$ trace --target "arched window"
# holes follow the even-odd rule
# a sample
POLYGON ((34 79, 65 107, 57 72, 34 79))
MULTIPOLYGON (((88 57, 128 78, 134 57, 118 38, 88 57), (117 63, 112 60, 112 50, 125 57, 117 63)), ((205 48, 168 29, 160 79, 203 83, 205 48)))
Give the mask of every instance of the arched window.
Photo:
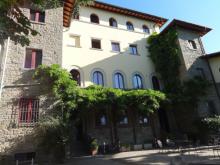
POLYGON ((92 23, 96 23, 99 24, 99 17, 95 14, 91 14, 90 16, 90 20, 92 23))
POLYGON ((143 32, 148 33, 146 34, 150 34, 150 29, 145 25, 143 25, 143 32))
POLYGON ((160 84, 158 78, 155 76, 153 76, 152 79, 153 89, 156 90, 160 90, 160 84))
POLYGON ((114 76, 114 78, 115 88, 122 89, 124 89, 124 79, 122 74, 120 73, 116 73, 114 76))
POLYGON ((78 70, 74 69, 70 71, 71 75, 72 75, 72 79, 76 81, 79 86, 81 85, 81 83, 80 74, 78 70))
POLYGON ((117 26, 117 22, 114 18, 110 18, 109 21, 109 25, 113 27, 117 27, 118 25, 117 26))
POLYGON ((103 74, 99 71, 95 71, 93 74, 93 83, 99 85, 104 86, 103 74))
POLYGON ((138 74, 135 74, 133 77, 133 84, 135 89, 142 89, 143 87, 142 77, 138 74))
POLYGON ((132 23, 131 22, 127 22, 126 25, 127 26, 127 30, 134 31, 134 27, 132 23))

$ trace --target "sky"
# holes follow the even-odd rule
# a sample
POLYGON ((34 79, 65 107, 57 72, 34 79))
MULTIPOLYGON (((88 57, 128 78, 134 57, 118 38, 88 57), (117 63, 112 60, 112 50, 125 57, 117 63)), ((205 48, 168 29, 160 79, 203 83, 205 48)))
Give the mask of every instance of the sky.
POLYGON ((202 38, 206 53, 211 53, 215 52, 220 51, 220 0, 99 0, 99 1, 112 4, 123 7, 132 9, 150 14, 162 17, 169 19, 169 22, 173 20, 174 18, 204 26, 211 28, 213 30, 202 38))

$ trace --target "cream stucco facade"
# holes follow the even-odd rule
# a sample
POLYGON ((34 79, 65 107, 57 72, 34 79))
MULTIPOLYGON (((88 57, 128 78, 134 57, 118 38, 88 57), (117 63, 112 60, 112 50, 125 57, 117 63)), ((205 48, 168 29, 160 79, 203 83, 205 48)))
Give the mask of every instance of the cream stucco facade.
POLYGON ((80 10, 80 15, 79 20, 72 20, 69 28, 64 30, 63 37, 63 48, 62 67, 70 71, 73 69, 77 69, 80 73, 81 79, 81 86, 86 87, 93 84, 92 81, 92 76, 94 71, 99 71, 103 73, 104 77, 104 86, 109 87, 114 87, 113 77, 114 73, 119 72, 124 76, 125 88, 133 88, 132 76, 137 73, 142 77, 144 88, 152 88, 151 78, 155 73, 153 64, 148 56, 149 56, 147 45, 147 39, 152 32, 159 32, 159 27, 153 22, 110 12, 88 7, 82 7, 80 10), (91 39, 97 39, 101 40, 101 50, 91 48, 91 39), (131 55, 129 52, 129 44, 133 44, 137 45, 138 55, 131 55), (120 45, 120 52, 116 52, 112 51, 111 42, 118 42, 120 45), (90 15, 94 13, 99 17, 99 24, 91 23, 90 20, 90 15), (109 19, 112 17, 119 23, 117 28, 109 26, 109 19), (134 26, 134 31, 128 31, 126 27, 126 22, 128 21, 132 22, 134 26), (150 34, 143 32, 143 25, 149 26, 150 34), (77 48, 72 42, 74 37, 77 37, 77 48))
POLYGON ((216 83, 220 83, 220 55, 219 57, 211 58, 210 57, 209 61, 212 71, 213 75, 216 83))

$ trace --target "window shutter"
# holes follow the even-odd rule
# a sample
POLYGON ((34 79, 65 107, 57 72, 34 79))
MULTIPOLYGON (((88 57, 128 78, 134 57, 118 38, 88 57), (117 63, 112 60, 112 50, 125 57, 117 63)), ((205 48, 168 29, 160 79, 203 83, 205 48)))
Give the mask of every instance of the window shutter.
POLYGON ((39 22, 40 14, 41 13, 37 12, 35 14, 35 21, 38 22, 39 22))
POLYGON ((36 51, 34 50, 32 50, 32 54, 31 58, 32 56, 31 63, 31 68, 35 68, 36 64, 36 51))

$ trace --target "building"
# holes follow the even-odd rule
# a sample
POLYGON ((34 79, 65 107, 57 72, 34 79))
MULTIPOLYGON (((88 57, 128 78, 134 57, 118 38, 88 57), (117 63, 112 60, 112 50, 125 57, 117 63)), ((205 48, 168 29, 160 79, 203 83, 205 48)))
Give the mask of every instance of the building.
MULTIPOLYGON (((40 90, 40 84, 32 80, 32 75, 36 67, 41 64, 49 65, 54 64, 59 64, 70 72, 74 80, 76 80, 79 86, 83 88, 93 84, 122 89, 153 89, 158 90, 162 89, 163 85, 162 81, 156 72, 153 64, 149 57, 147 38, 154 32, 160 33, 160 29, 167 21, 166 19, 148 14, 100 2, 96 2, 92 5, 80 8, 79 16, 71 19, 71 15, 74 5, 75 0, 66 0, 63 7, 55 9, 49 9, 44 12, 33 10, 29 5, 22 7, 24 14, 31 19, 32 26, 42 34, 35 37, 30 37, 31 42, 30 46, 24 47, 14 44, 10 39, 0 46, 0 81, 1 85, 0 92, 0 141, 2 145, 0 147, 0 153, 9 150, 16 153, 18 148, 20 152, 27 152, 34 151, 34 146, 30 144, 32 140, 28 136, 31 132, 34 125, 38 120, 41 114, 52 108, 53 102, 47 97, 43 95, 40 90), (24 144, 24 137, 27 137, 24 144)), ((174 20, 161 32, 164 33, 172 27, 175 27, 178 32, 178 41, 182 54, 181 79, 184 80, 199 75, 207 78, 212 84, 207 98, 204 99, 198 109, 198 114, 202 117, 207 116, 214 110, 214 114, 219 114, 220 104, 219 96, 220 82, 218 74, 219 70, 219 53, 213 54, 209 56, 204 56, 205 52, 202 43, 201 38, 212 29, 206 27, 178 20, 174 20)), ((137 143, 143 143, 148 142, 155 136, 159 136, 161 130, 169 132, 174 131, 175 119, 171 112, 159 111, 155 121, 155 126, 156 130, 152 130, 149 124, 149 118, 145 117, 138 121, 137 126, 137 143)), ((91 112, 82 122, 82 132, 97 138, 101 143, 104 142, 110 143, 110 132, 107 125, 105 114, 98 114, 91 112)), ((118 123, 118 138, 123 143, 133 143, 132 129, 129 123, 129 115, 125 114, 118 123)))
POLYGON ((216 53, 209 54, 203 57, 203 60, 204 58, 207 62, 210 68, 211 68, 213 80, 214 80, 214 84, 217 92, 218 97, 220 98, 220 52, 216 52, 216 53))
POLYGON ((41 88, 39 83, 35 82, 32 78, 35 68, 42 64, 49 65, 56 63, 57 64, 61 64, 62 58, 62 41, 63 21, 62 23, 63 15, 63 7, 52 9, 48 9, 44 12, 40 12, 34 9, 27 4, 21 7, 22 12, 31 20, 32 27, 38 31, 40 35, 29 37, 31 42, 29 46, 24 47, 11 41, 10 38, 1 45, 1 56, 0 63, 1 61, 0 80, 1 84, 0 95, 1 96, 0 105, 0 153, 11 152, 22 152, 33 151, 34 146, 30 137, 25 139, 23 138, 31 133, 33 127, 38 120, 41 113, 45 113, 51 107, 52 103, 50 99, 41 94, 41 88))
MULTIPOLYGON (((174 28, 177 32, 178 36, 178 44, 180 48, 181 55, 180 78, 183 81, 190 79, 196 76, 199 76, 209 81, 210 82, 210 86, 205 97, 201 96, 201 100, 199 103, 197 111, 195 115, 201 118, 206 117, 212 115, 216 115, 220 113, 220 101, 219 92, 216 87, 216 80, 214 79, 211 68, 215 68, 218 62, 212 63, 209 64, 205 59, 209 59, 209 56, 207 56, 202 42, 202 37, 212 30, 207 27, 183 21, 174 19, 170 24, 165 27, 161 34, 166 33, 170 28, 174 28)), ((169 125, 171 129, 175 130, 175 120, 178 120, 178 116, 174 119, 170 113, 166 115, 168 116, 169 125)), ((187 123, 179 124, 179 129, 184 132, 188 132, 189 126, 185 125, 187 123)), ((189 118, 185 120, 190 120, 189 118)))
MULTIPOLYGON (((149 57, 147 39, 153 32, 160 33, 160 27, 167 21, 166 19, 132 10, 123 8, 100 2, 95 2, 94 5, 80 8, 79 17, 72 19, 68 28, 64 30, 63 37, 63 48, 62 67, 68 70, 81 87, 83 88, 93 84, 109 87, 124 89, 152 89, 157 86, 158 87, 159 80, 158 76, 155 72, 153 64, 149 57)), ((84 121, 83 126, 86 122, 86 128, 84 128, 83 132, 97 138, 101 143, 105 142, 110 144, 110 131, 105 114, 92 113, 87 116, 94 116, 93 118, 89 117, 84 121)), ((132 128, 131 128, 129 115, 125 115, 118 124, 118 137, 121 143, 133 143, 132 128)), ((153 135, 147 119, 145 119, 146 126, 138 125, 138 129, 137 142, 140 143, 152 139, 153 135)))
MULTIPOLYGON (((78 83, 83 88, 93 84, 97 84, 106 87, 110 87, 124 89, 135 89, 139 88, 152 89, 162 89, 162 81, 159 76, 155 71, 154 66, 149 57, 147 38, 154 32, 160 33, 160 28, 167 20, 165 19, 131 10, 96 1, 94 5, 80 8, 79 16, 69 22, 66 29, 63 34, 63 50, 62 67, 67 69, 78 83)), ((203 98, 196 113, 201 117, 209 116, 212 112, 219 113, 220 105, 219 98, 214 83, 209 65, 201 57, 205 56, 205 52, 201 38, 212 29, 206 27, 178 20, 173 20, 160 34, 166 33, 171 28, 175 28, 178 33, 178 41, 181 52, 181 68, 180 79, 183 81, 200 75, 210 81, 212 85, 209 90, 207 98, 203 98)), ((101 130, 98 124, 104 119, 104 115, 88 114, 93 117, 86 118, 87 127, 83 129, 85 133, 97 138, 101 141, 108 141, 109 133, 103 126, 101 130)), ((156 131, 153 136, 158 136, 161 131, 171 132, 176 131, 175 124, 176 126, 175 118, 171 112, 160 110, 158 116, 157 127, 159 131, 156 131)), ((132 143, 132 136, 129 138, 129 132, 131 132, 129 125, 129 114, 126 119, 126 123, 123 123, 125 127, 119 127, 119 138, 121 142, 132 143)), ((152 138, 152 132, 149 128, 148 130, 140 129, 138 143, 141 143, 152 138)), ((107 126, 106 121, 102 125, 107 126)), ((187 131, 183 127, 181 131, 187 131)))

